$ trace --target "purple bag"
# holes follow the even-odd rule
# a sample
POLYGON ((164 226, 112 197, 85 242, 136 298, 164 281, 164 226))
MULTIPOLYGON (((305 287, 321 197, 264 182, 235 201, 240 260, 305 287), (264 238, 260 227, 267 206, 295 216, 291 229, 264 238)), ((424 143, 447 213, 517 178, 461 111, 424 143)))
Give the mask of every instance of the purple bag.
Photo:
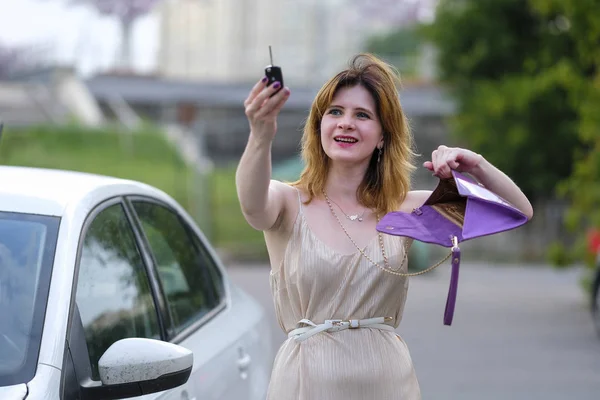
MULTIPOLYGON (((453 179, 440 180, 439 184, 423 205, 410 213, 402 212, 390 212, 381 219, 376 228, 379 232, 392 235, 409 237, 419 241, 453 248, 451 252, 452 260, 452 267, 449 291, 444 316, 444 324, 451 326, 456 300, 460 261, 460 249, 458 244, 466 240, 510 230, 525 224, 528 220, 526 216, 514 206, 470 178, 456 171, 452 171, 453 179)), ((425 271, 431 270, 441 264, 446 259, 425 271)))

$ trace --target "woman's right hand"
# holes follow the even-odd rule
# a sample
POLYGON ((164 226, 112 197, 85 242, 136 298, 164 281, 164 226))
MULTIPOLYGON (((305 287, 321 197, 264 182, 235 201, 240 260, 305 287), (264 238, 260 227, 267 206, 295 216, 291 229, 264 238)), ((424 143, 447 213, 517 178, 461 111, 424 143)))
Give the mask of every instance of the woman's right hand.
POLYGON ((290 95, 290 89, 285 87, 272 97, 269 97, 281 87, 281 82, 275 82, 268 87, 266 77, 261 80, 253 87, 244 103, 245 108, 245 112, 250 124, 251 135, 257 139, 269 141, 273 140, 277 130, 277 116, 290 95))

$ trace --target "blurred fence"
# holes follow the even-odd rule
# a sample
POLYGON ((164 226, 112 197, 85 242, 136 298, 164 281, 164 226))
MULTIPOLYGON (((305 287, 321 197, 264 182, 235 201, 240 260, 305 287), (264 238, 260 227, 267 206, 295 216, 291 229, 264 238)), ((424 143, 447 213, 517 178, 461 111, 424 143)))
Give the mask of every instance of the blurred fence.
MULTIPOLYGON (((571 244, 574 240, 573 235, 564 228, 563 221, 567 203, 556 200, 544 200, 534 205, 534 217, 528 224, 513 230, 465 242, 460 246, 464 251, 463 256, 465 260, 504 263, 528 262, 533 263, 547 263, 549 246, 556 242, 571 244)), ((250 260, 254 261, 261 260, 266 261, 267 256, 262 233, 251 229, 242 216, 236 195, 233 166, 226 170, 216 170, 211 179, 202 182, 203 188, 211 192, 210 203, 204 214, 204 223, 215 244, 225 254, 240 261, 250 260)), ((431 264, 446 254, 448 250, 440 246, 425 244, 416 244, 411 252, 411 256, 417 264, 431 264)), ((297 164, 287 161, 274 169, 274 179, 293 180, 300 170, 297 164)), ((433 188, 436 180, 421 179, 427 183, 418 184, 418 188, 433 188)), ((200 199, 199 204, 208 199, 200 199)))
POLYGON ((463 243, 462 247, 465 251, 465 257, 478 260, 488 260, 492 262, 546 262, 548 255, 548 247, 555 242, 570 244, 574 241, 573 235, 564 228, 563 217, 567 207, 567 203, 557 200, 546 200, 534 204, 534 217, 529 223, 517 229, 463 243))

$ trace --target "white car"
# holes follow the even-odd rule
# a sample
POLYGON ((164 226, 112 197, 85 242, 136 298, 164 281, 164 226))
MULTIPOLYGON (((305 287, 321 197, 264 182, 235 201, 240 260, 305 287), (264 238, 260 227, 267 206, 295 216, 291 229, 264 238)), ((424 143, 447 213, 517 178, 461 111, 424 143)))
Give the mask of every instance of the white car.
POLYGON ((192 219, 177 202, 160 190, 138 182, 75 172, 19 167, 0 166, 0 400, 42 399, 50 400, 131 398, 193 400, 264 399, 274 356, 268 323, 263 310, 256 301, 231 283, 215 252, 192 219))

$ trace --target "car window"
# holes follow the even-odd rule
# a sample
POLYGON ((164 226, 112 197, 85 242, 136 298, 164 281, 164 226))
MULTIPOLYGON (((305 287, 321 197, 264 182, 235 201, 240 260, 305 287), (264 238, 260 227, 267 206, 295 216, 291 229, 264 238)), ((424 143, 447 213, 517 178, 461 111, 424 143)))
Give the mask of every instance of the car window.
POLYGON ((32 379, 35 374, 40 346, 55 251, 60 220, 56 217, 27 214, 0 212, 0 387, 26 382, 32 379))
POLYGON ((81 254, 76 299, 85 332, 94 379, 98 379, 97 363, 100 357, 112 343, 127 337, 160 338, 160 332, 147 274, 132 229, 121 204, 116 204, 101 211, 94 219, 85 233, 81 254))
POLYGON ((185 223, 176 213, 165 207, 154 203, 134 200, 133 204, 152 252, 172 319, 172 325, 169 330, 171 335, 176 335, 220 304, 223 296, 223 288, 222 281, 212 259, 207 252, 203 250, 197 237, 185 223))

